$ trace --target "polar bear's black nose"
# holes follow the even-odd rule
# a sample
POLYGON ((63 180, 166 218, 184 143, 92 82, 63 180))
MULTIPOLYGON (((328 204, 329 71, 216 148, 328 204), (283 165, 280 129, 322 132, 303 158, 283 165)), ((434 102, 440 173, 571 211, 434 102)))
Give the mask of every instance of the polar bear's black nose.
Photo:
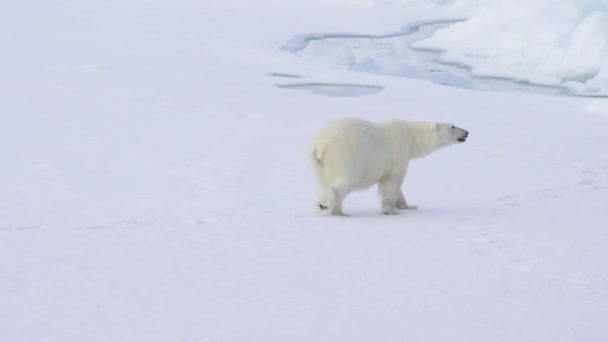
POLYGON ((467 136, 468 138, 469 132, 465 130, 463 135, 460 138, 456 139, 460 142, 462 142, 466 141, 467 136))

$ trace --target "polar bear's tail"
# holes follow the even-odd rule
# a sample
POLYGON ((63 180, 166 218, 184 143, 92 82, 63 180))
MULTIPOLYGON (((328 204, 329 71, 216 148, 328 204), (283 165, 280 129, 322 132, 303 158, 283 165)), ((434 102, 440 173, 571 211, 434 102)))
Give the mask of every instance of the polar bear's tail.
POLYGON ((325 153, 325 149, 324 147, 320 147, 315 145, 312 150, 312 156, 313 162, 320 166, 322 163, 323 158, 325 153))
POLYGON ((315 144, 312 149, 311 158, 314 170, 317 178, 322 185, 325 185, 323 179, 323 170, 322 172, 323 164, 323 160, 326 150, 324 145, 315 144))

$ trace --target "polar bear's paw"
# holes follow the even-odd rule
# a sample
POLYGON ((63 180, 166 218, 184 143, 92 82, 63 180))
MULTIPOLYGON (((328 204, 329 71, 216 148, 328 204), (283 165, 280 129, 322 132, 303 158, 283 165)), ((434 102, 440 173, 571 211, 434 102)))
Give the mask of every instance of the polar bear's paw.
POLYGON ((321 204, 323 203, 318 203, 318 210, 321 215, 326 216, 334 215, 343 216, 347 216, 345 215, 344 215, 341 208, 339 207, 331 207, 327 205, 321 204))
POLYGON ((418 207, 414 205, 408 205, 406 200, 404 196, 402 191, 400 191, 395 204, 396 208, 402 210, 413 210, 418 209, 418 207))
POLYGON ((331 215, 331 211, 328 205, 327 204, 319 203, 318 204, 318 210, 320 214, 324 216, 328 216, 331 215))
POLYGON ((394 205, 387 204, 383 204, 382 209, 382 213, 385 215, 398 215, 399 213, 396 209, 394 205))
POLYGON ((321 215, 327 216, 332 215, 343 215, 341 203, 337 201, 335 194, 333 190, 329 189, 323 193, 317 204, 317 208, 321 215))
POLYGON ((418 209, 418 206, 414 205, 409 205, 405 203, 397 203, 396 205, 397 209, 404 210, 414 210, 418 209))

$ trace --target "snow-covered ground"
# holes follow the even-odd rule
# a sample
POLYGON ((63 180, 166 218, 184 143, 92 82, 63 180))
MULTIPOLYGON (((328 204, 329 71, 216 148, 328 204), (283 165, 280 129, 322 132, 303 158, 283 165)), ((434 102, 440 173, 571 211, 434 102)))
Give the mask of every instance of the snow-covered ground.
MULTIPOLYGON (((0 341, 32 342, 111 341, 181 342, 262 341, 606 341, 608 337, 608 153, 608 107, 607 100, 464 90, 420 80, 354 72, 313 63, 280 48, 295 36, 322 32, 380 34, 395 31, 407 23, 461 17, 482 20, 484 1, 443 1, 234 0, 212 1, 179 0, 31 1, 5 3, 0 14, 0 113, 0 341), (352 194, 344 204, 351 217, 319 217, 314 209, 318 190, 308 160, 310 140, 323 124, 345 115, 377 120, 396 117, 452 122, 471 131, 468 141, 412 163, 405 186, 409 201, 421 209, 389 217, 380 215, 375 190, 352 194), (383 87, 382 91, 359 97, 326 96, 275 86, 292 83, 362 84, 383 87), (272 73, 302 76, 276 78, 272 73)), ((530 16, 527 26, 550 41, 557 34, 536 17, 530 16)), ((600 55, 605 66, 606 51, 582 39, 570 51, 600 55)), ((522 11, 550 5, 545 1, 517 1, 522 11)), ((560 1, 564 8, 582 8, 582 2, 560 1)), ((488 32, 474 43, 497 43, 488 32)), ((512 31, 515 42, 525 33, 512 31)), ((441 35, 427 43, 441 44, 441 35)), ((450 56, 460 56, 455 45, 450 56)))

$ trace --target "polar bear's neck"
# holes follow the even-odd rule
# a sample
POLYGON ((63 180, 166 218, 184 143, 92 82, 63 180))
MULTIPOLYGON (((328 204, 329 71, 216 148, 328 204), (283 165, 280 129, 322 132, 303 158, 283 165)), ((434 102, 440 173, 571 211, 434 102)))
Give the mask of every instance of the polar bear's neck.
POLYGON ((439 137, 434 129, 435 123, 429 122, 407 122, 406 125, 409 147, 410 159, 420 158, 429 154, 441 147, 439 137))

